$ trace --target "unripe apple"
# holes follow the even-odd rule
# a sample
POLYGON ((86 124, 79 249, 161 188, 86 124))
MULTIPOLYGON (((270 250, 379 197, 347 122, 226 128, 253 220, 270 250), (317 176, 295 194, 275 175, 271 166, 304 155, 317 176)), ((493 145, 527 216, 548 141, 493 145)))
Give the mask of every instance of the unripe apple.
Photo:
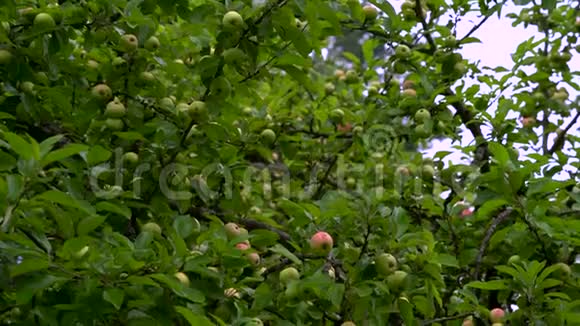
POLYGON ((462 62, 456 62, 454 66, 454 71, 458 74, 464 75, 467 70, 467 69, 466 65, 462 62))
POLYGON ((325 84, 325 94, 328 95, 332 94, 335 90, 335 85, 333 83, 329 82, 325 84))
POLYGON ((356 179, 352 177, 348 177, 346 181, 346 185, 350 188, 354 188, 356 185, 356 179))
POLYGON ((161 235, 162 231, 160 226, 156 223, 152 222, 148 222, 142 226, 142 231, 145 231, 150 232, 157 235, 161 235))
POLYGON ((397 270, 387 277, 387 284, 390 289, 397 290, 401 289, 406 279, 408 274, 404 271, 400 270, 397 270))
POLYGON ((357 83, 359 79, 359 77, 356 71, 352 70, 348 70, 346 73, 346 80, 345 78, 346 83, 351 84, 357 83))
POLYGON ((87 68, 94 70, 97 70, 99 67, 99 63, 96 61, 91 59, 87 61, 87 68))
POLYGON ((370 5, 366 5, 363 7, 363 11, 365 16, 365 20, 368 21, 373 21, 377 18, 378 14, 378 12, 376 8, 372 5, 368 4, 370 5))
POLYGON ((499 308, 495 308, 490 311, 490 321, 493 323, 501 323, 503 319, 505 316, 505 312, 503 309, 499 308))
POLYGON ((429 135, 430 137, 431 132, 430 128, 427 125, 423 124, 418 124, 415 128, 415 134, 420 138, 427 138, 429 135))
POLYGON ((121 57, 114 57, 112 61, 113 66, 117 67, 122 65, 126 63, 125 59, 121 57))
POLYGON ((397 270, 398 266, 397 259, 392 255, 387 253, 383 253, 375 258, 375 267, 377 271, 380 275, 386 276, 391 274, 392 273, 397 270))
POLYGON ((570 267, 568 264, 561 262, 557 263, 556 266, 558 266, 558 272, 557 274, 563 279, 567 279, 571 276, 572 272, 570 267))
POLYGON ((490 326, 506 326, 504 324, 500 322, 501 323, 494 323, 490 326))
POLYGON ((242 17, 238 12, 234 11, 228 11, 223 17, 222 23, 225 28, 231 28, 229 29, 239 28, 243 27, 244 22, 242 17))
POLYGON ((430 179, 432 179, 433 178, 435 174, 435 170, 433 166, 434 165, 426 164, 422 166, 422 174, 423 178, 430 179))
POLYGON ((290 282, 294 280, 298 280, 300 279, 300 275, 297 269, 293 267, 288 267, 286 268, 280 272, 279 277, 280 281, 284 284, 288 284, 290 282))
POLYGON ((127 111, 124 105, 120 101, 117 97, 115 99, 107 104, 104 115, 109 118, 121 118, 125 116, 127 111))
POLYGON ((409 89, 413 89, 415 86, 415 82, 411 80, 406 80, 403 82, 403 86, 402 86, 404 90, 409 89))
POLYGON ((395 53, 396 57, 400 58, 401 59, 408 59, 411 55, 411 50, 408 46, 404 45, 400 45, 396 48, 395 53))
POLYGON ((171 110, 176 107, 175 106, 174 102, 171 98, 167 97, 165 97, 160 100, 159 105, 162 108, 167 110, 171 110))
POLYGON ((270 129, 266 129, 261 132, 260 137, 263 144, 267 146, 271 146, 275 142, 276 138, 276 135, 274 131, 270 129))
POLYGON ((244 228, 239 227, 237 224, 233 223, 229 223, 225 224, 224 229, 229 240, 238 237, 242 235, 247 235, 248 231, 244 228))
POLYGON ((414 118, 417 123, 423 123, 431 119, 431 115, 429 111, 425 109, 419 109, 415 114, 414 118))
POLYGON ((341 123, 344 119, 344 111, 340 109, 335 109, 331 111, 329 115, 330 120, 334 123, 341 123))
POLYGON ((451 35, 446 38, 445 39, 444 44, 445 42, 445 46, 450 47, 455 47, 457 45, 457 41, 455 36, 451 35))
POLYGON ((341 69, 336 69, 338 70, 335 70, 334 75, 337 79, 338 78, 345 76, 345 71, 341 69))
POLYGON ((254 252, 255 253, 249 253, 247 257, 251 264, 255 266, 257 266, 259 265, 261 260, 259 254, 254 252))
POLYGON ((128 152, 123 154, 123 161, 127 162, 128 164, 133 165, 137 164, 139 160, 139 156, 137 153, 133 152, 128 152))
POLYGON ((333 245, 333 239, 328 233, 321 231, 319 231, 311 237, 310 241, 310 245, 313 250, 314 251, 318 253, 325 254, 327 254, 332 249, 333 245))
POLYGON ((153 51, 157 50, 160 46, 160 42, 158 38, 154 36, 149 37, 144 44, 145 49, 150 50, 148 51, 153 51))
POLYGON ((20 83, 20 88, 22 91, 23 92, 27 94, 31 94, 34 92, 34 88, 35 86, 32 82, 28 81, 27 81, 20 83))
POLYGON ((92 96, 97 99, 103 101, 107 101, 111 99, 112 95, 112 91, 109 86, 108 86, 104 84, 99 84, 95 86, 94 86, 92 90, 91 91, 92 96))
POLYGON ((34 27, 36 27, 42 29, 51 29, 55 27, 56 26, 56 22, 55 21, 51 15, 47 13, 40 13, 35 16, 33 23, 34 27))
POLYGON ((405 97, 410 98, 414 98, 418 95, 417 94, 416 90, 412 89, 408 88, 410 89, 407 89, 403 90, 401 94, 405 97))
POLYGON ((120 43, 120 47, 122 51, 127 52, 131 52, 135 51, 138 47, 139 44, 138 39, 135 35, 131 34, 126 34, 121 37, 120 43))
POLYGON ((35 73, 35 79, 38 84, 46 86, 49 85, 50 81, 47 74, 45 72, 41 71, 35 73))
POLYGON ((178 279, 180 283, 187 287, 191 286, 190 285, 190 281, 188 277, 185 273, 181 272, 178 272, 173 275, 178 279))
POLYGON ((124 124, 123 120, 116 118, 108 118, 105 120, 105 124, 109 130, 110 129, 112 131, 122 131, 124 128, 124 124))
POLYGON ((395 78, 393 78, 389 80, 389 85, 390 87, 400 89, 401 85, 399 80, 395 78))
POLYGON ((555 91, 551 97, 552 100, 559 101, 564 101, 568 99, 569 95, 568 91, 564 88, 560 88, 556 91, 555 91))
POLYGON ((222 53, 224 60, 224 62, 227 64, 236 66, 241 64, 245 57, 245 55, 244 51, 239 48, 231 48, 226 50, 222 53))
POLYGON ((518 255, 512 255, 508 260, 508 265, 513 265, 518 264, 521 260, 520 256, 518 255))
POLYGON ((404 166, 401 166, 397 168, 396 173, 398 175, 410 176, 411 173, 408 167, 404 166))
POLYGON ((474 326, 473 319, 465 319, 462 324, 462 326, 474 326))
POLYGON ((207 120, 208 114, 207 107, 204 101, 194 101, 190 104, 189 108, 189 112, 190 112, 192 118, 199 122, 203 122, 203 121, 207 120))
POLYGON ((152 72, 146 71, 144 71, 140 73, 140 80, 146 83, 149 83, 155 80, 155 76, 152 72))
POLYGON ((375 86, 371 86, 368 88, 368 92, 369 96, 375 96, 379 94, 379 88, 378 88, 375 86))
POLYGON ((351 321, 347 321, 343 323, 342 322, 341 326, 355 326, 357 325, 353 322, 351 321))
POLYGON ((217 96, 221 98, 227 98, 231 95, 232 87, 228 79, 222 76, 220 76, 212 80, 210 87, 210 91, 212 95, 217 96))
POLYGON ((521 118, 521 120, 523 127, 527 128, 532 127, 535 125, 536 121, 535 117, 529 116, 525 116, 521 118))
POLYGON ((0 64, 5 65, 5 64, 9 64, 12 61, 13 57, 12 53, 9 51, 4 49, 0 49, 0 64))

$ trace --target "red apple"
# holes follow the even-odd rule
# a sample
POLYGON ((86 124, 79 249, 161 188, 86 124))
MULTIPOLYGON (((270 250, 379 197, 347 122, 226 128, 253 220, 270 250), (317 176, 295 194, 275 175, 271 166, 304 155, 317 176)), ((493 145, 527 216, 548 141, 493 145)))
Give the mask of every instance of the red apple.
POLYGON ((470 208, 466 208, 461 211, 460 216, 461 217, 463 218, 471 216, 473 213, 473 209, 469 207, 470 208))
POLYGON ((492 323, 501 323, 503 319, 505 316, 505 312, 503 309, 499 308, 495 308, 490 311, 490 319, 492 323))
POLYGON ((325 253, 327 253, 332 249, 333 245, 333 239, 328 233, 321 231, 320 231, 315 234, 314 234, 310 240, 310 244, 312 249, 316 252, 325 253))
POLYGON ((348 122, 344 124, 338 124, 337 126, 337 130, 341 132, 348 132, 352 130, 352 126, 351 123, 348 122))
POLYGON ((535 125, 536 121, 535 117, 527 116, 527 117, 525 116, 520 119, 523 126, 527 128, 532 126, 535 125))
POLYGON ((244 251, 249 249, 250 248, 250 244, 247 242, 241 242, 237 244, 236 243, 235 247, 240 250, 244 251))

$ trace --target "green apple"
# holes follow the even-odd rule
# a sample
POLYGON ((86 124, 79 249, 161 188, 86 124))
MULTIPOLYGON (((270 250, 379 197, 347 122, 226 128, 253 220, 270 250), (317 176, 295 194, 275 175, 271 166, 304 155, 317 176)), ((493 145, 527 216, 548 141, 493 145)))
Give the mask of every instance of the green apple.
POLYGON ((112 91, 109 86, 108 86, 104 84, 99 84, 95 86, 94 86, 92 90, 91 91, 92 96, 97 99, 103 101, 107 101, 111 99, 112 97, 112 91))
POLYGON ((35 79, 37 83, 42 85, 46 86, 50 84, 50 81, 47 74, 45 72, 41 71, 35 73, 35 79))
POLYGON ((139 43, 138 39, 135 35, 131 34, 126 34, 121 37, 120 42, 120 47, 122 51, 127 52, 131 52, 135 51, 138 47, 139 43))
POLYGON ((378 14, 378 13, 377 9, 373 6, 369 4, 370 5, 366 5, 362 8, 365 16, 365 20, 368 21, 373 21, 377 18, 378 14))
POLYGON ((154 222, 148 222, 142 226, 142 231, 144 231, 152 233, 156 235, 161 235, 162 231, 161 227, 156 223, 154 222))
POLYGON ((399 45, 395 50, 395 56, 401 59, 408 59, 411 55, 411 50, 408 46, 404 45, 399 45))
POLYGON ((34 27, 36 27, 42 29, 51 29, 55 27, 56 26, 56 22, 55 21, 51 15, 47 13, 40 13, 35 16, 33 23, 34 27))
POLYGON ((22 91, 23 92, 27 94, 33 94, 35 85, 31 82, 29 81, 25 81, 20 84, 20 88, 22 91))
POLYGON ((0 64, 5 65, 5 64, 9 64, 12 61, 13 57, 12 53, 9 51, 5 49, 0 49, 0 64))
POLYGON ((99 67, 100 66, 98 62, 92 59, 87 61, 87 68, 91 69, 92 70, 97 70, 99 67))
POLYGON ((517 264, 521 262, 521 259, 519 255, 512 255, 508 260, 508 265, 513 265, 517 264))
POLYGON ((133 165, 137 164, 139 160, 139 157, 137 153, 133 152, 128 152, 123 154, 123 161, 129 163, 127 164, 133 165))
POLYGON ((174 102, 171 98, 167 97, 163 97, 159 102, 159 106, 163 109, 167 110, 171 110, 175 108, 175 106, 174 102))
POLYGON ((267 146, 271 146, 275 142, 276 138, 276 135, 274 131, 270 129, 266 129, 261 132, 260 137, 263 144, 267 146))
POLYGON ((115 57, 112 61, 113 66, 117 67, 125 64, 126 62, 124 58, 120 57, 115 57))
POLYGON ((417 95, 417 94, 416 90, 410 88, 402 91, 402 93, 401 93, 403 97, 411 98, 415 98, 417 95))
POLYGON ((229 240, 233 239, 240 236, 249 234, 248 233, 248 231, 244 228, 239 227, 237 224, 231 222, 224 225, 224 229, 229 240))
POLYGON ((396 290, 400 290, 403 286, 408 274, 406 272, 399 270, 397 270, 387 277, 387 284, 390 289, 396 290))
POLYGON ((348 177, 350 178, 347 178, 346 183, 347 187, 352 188, 354 188, 356 185, 356 179, 352 177, 348 177))
POLYGON ((435 170, 432 164, 424 164, 422 168, 422 174, 423 178, 427 179, 431 179, 433 178, 435 174, 435 170))
POLYGON ((568 264, 561 262, 559 263, 557 263, 556 266, 558 266, 557 274, 563 279, 566 279, 570 277, 572 273, 570 266, 568 264))
POLYGON ((224 62, 229 65, 238 66, 243 63, 244 59, 245 59, 245 55, 244 51, 239 48, 232 48, 225 50, 223 53, 224 62))
POLYGON ((263 326, 263 322, 258 318, 252 318, 252 319, 244 324, 244 326, 263 326))
POLYGON ((379 93, 379 88, 378 88, 375 86, 369 86, 368 91, 369 96, 377 96, 379 93))
POLYGON ((397 259, 392 255, 387 253, 382 253, 384 254, 381 254, 375 258, 375 267, 378 273, 379 274, 385 276, 389 275, 395 271, 398 267, 397 259))
POLYGON ((344 111, 340 109, 335 109, 331 111, 329 115, 330 120, 334 123, 342 123, 344 119, 344 115, 345 115, 344 111))
POLYGON ((193 101, 189 106, 191 117, 197 121, 200 122, 206 121, 208 117, 208 113, 206 104, 202 101, 193 101))
POLYGON ((150 83, 154 81, 155 80, 155 76, 152 72, 146 71, 144 71, 140 73, 140 80, 146 83, 150 83))
POLYGON ((341 326, 355 326, 357 325, 353 322, 351 321, 347 321, 343 323, 342 322, 341 326))
POLYGON ((107 104, 104 115, 109 118, 121 118, 125 116, 127 111, 123 103, 117 98, 115 98, 115 99, 107 104))
POLYGON ((390 87, 400 89, 401 85, 400 81, 396 78, 395 79, 394 77, 389 80, 389 85, 390 87))
POLYGON ((345 79, 346 83, 351 84, 357 83, 359 79, 359 77, 356 71, 352 70, 348 70, 345 75, 346 77, 345 79))
POLYGON ((462 75, 466 73, 467 69, 466 65, 462 62, 458 62, 454 64, 454 71, 458 74, 462 75))
POLYGON ((174 275, 178 280, 180 283, 187 287, 191 286, 190 285, 190 281, 189 278, 185 273, 181 272, 178 272, 174 274, 174 275))
POLYGON ((210 91, 212 95, 217 96, 221 98, 227 98, 231 95, 232 87, 228 79, 222 76, 219 76, 212 81, 210 85, 210 91))
POLYGON ((146 40, 144 44, 145 49, 150 50, 148 51, 153 51, 157 50, 160 46, 160 42, 158 38, 154 36, 152 36, 146 40))
POLYGON ((124 124, 123 120, 116 118, 107 118, 105 121, 105 126, 106 124, 107 128, 113 131, 122 131, 124 128, 124 124))
POLYGON ((286 268, 280 272, 279 277, 280 281, 284 284, 288 284, 290 282, 294 280, 299 280, 300 278, 300 274, 296 268, 292 267, 288 267, 286 268))
POLYGON ((222 22, 224 27, 230 29, 240 28, 243 27, 244 23, 242 16, 237 12, 235 11, 228 11, 223 17, 222 22))
POLYGON ((331 82, 327 82, 325 85, 325 93, 327 96, 333 94, 335 90, 335 85, 331 82))
POLYGON ((429 127, 427 125, 423 124, 418 124, 415 128, 415 133, 418 137, 422 138, 426 138, 431 135, 431 131, 429 127))
POLYGON ((415 114, 414 118, 417 123, 423 123, 431 119, 431 115, 429 111, 425 109, 419 109, 415 114))
POLYGON ((445 37, 444 43, 446 47, 455 47, 457 45, 457 41, 455 36, 451 35, 446 38, 445 37))

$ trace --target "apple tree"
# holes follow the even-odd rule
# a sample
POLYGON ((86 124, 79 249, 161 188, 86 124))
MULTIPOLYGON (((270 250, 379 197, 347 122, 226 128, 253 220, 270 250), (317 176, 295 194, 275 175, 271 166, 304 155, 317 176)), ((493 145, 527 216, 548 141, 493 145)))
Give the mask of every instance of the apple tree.
POLYGON ((580 245, 579 102, 569 92, 580 90, 577 73, 569 62, 579 50, 578 1, 520 0, 513 2, 406 0, 401 5, 386 1, 266 0, 259 1, 49 0, 4 0, 0 10, 0 323, 4 325, 537 325, 576 325, 580 319, 580 245), (508 4, 518 10, 503 17, 544 35, 521 42, 512 56, 514 67, 486 67, 460 53, 462 48, 478 41, 478 30, 491 16, 504 14, 508 4), (425 155, 433 140, 449 139, 466 160, 451 163, 448 149, 425 155), (458 24, 475 12, 479 19, 466 34, 457 33, 458 24))

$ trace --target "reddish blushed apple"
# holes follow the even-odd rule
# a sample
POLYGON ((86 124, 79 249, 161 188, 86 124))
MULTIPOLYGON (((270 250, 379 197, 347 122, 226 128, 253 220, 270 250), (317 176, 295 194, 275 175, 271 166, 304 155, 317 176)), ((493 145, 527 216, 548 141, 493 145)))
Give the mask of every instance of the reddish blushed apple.
POLYGON ((352 126, 351 123, 348 122, 344 124, 338 124, 337 126, 337 130, 340 132, 344 132, 344 133, 348 132, 352 130, 352 126))
POLYGON ((505 312, 503 309, 499 308, 495 308, 490 311, 490 321, 493 323, 501 323, 503 319, 505 316, 505 312))
POLYGON ((321 231, 313 235, 310 241, 311 248, 316 252, 325 253, 327 253, 332 249, 333 245, 333 239, 328 233, 321 231))
POLYGON ((237 244, 236 243, 235 247, 240 250, 244 251, 249 249, 250 247, 249 243, 245 242, 241 242, 237 244))

